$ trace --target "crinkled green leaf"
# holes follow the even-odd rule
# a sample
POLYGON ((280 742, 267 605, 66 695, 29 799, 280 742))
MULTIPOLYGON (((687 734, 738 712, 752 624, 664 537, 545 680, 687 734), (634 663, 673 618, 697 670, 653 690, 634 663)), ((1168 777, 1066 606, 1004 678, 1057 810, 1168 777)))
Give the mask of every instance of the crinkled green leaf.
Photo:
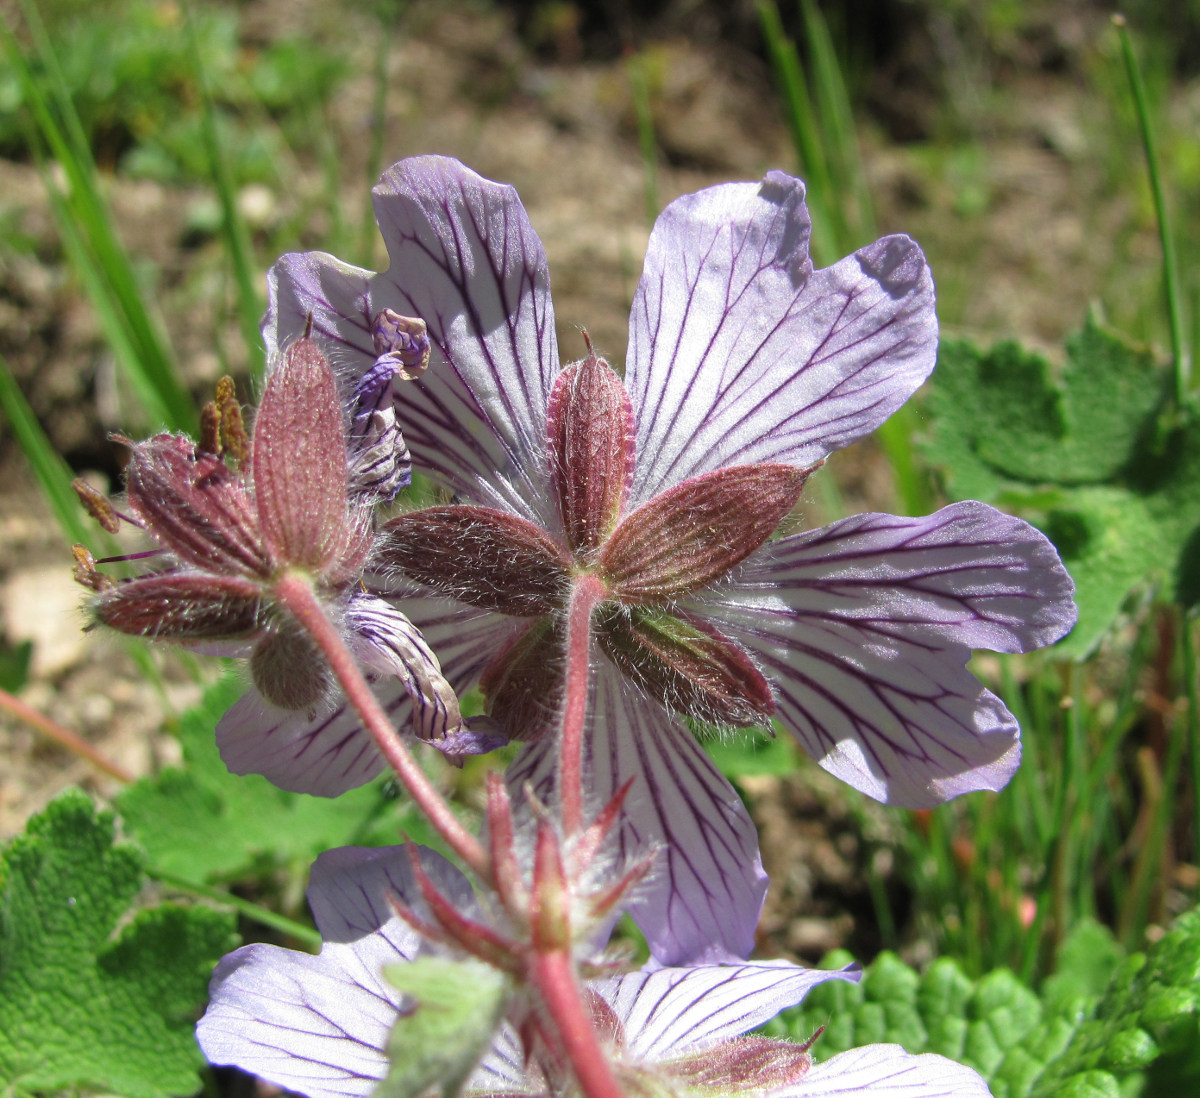
POLYGON ((500 1023, 510 992, 509 980, 495 968, 474 960, 456 961, 440 958, 421 958, 411 963, 387 967, 384 974, 409 999, 409 1009, 402 1011, 388 1037, 389 1073, 375 1091, 376 1098, 416 1098, 434 1089, 447 1098, 453 1098, 488 1049, 500 1023))
POLYGON ((162 905, 128 914, 143 883, 141 852, 129 844, 115 844, 113 816, 97 812, 86 795, 72 790, 57 799, 12 842, 0 861, 0 1092, 21 1094, 86 1086, 136 1098, 195 1093, 202 1059, 192 1031, 214 962, 237 943, 232 916, 207 907, 162 905))
POLYGON ((215 746, 214 728, 221 715, 235 702, 244 686, 232 674, 208 690, 201 704, 181 717, 179 732, 186 768, 170 768, 125 788, 115 802, 128 831, 146 848, 151 869, 198 883, 237 879, 268 858, 307 866, 321 850, 343 845, 376 845, 394 842, 402 830, 416 843, 441 848, 423 817, 388 795, 381 781, 332 799, 285 792, 257 775, 235 776, 226 769, 215 746))
POLYGON ((1106 992, 1089 1011, 1061 1056, 1047 1069, 1034 1090, 1034 1098, 1051 1098, 1070 1076, 1086 1072, 1107 1072, 1117 1077, 1145 1070, 1147 1074, 1147 1094, 1168 1093, 1164 1088, 1167 1079, 1178 1085, 1184 1079, 1193 1089, 1177 1090, 1173 1093, 1200 1093, 1200 1065, 1195 1054, 1200 1046, 1200 908, 1181 918, 1172 930, 1144 954, 1131 955, 1118 968, 1106 992))
MULTIPOLYGON (((801 1008, 786 1012, 767 1028, 773 1034, 803 1041, 824 1024, 826 1029, 811 1051, 817 1061, 856 1046, 881 1041, 901 1043, 910 1053, 935 1052, 975 1068, 987 1079, 995 1098, 1114 1098, 1119 1094, 1200 1094, 1200 911, 1185 916, 1149 953, 1122 960, 1110 933, 1096 924, 1081 924, 1060 948, 1054 976, 1046 980, 1040 998, 1008 970, 998 970, 972 982, 951 959, 938 960, 921 976, 891 953, 883 954, 867 968, 860 983, 831 982, 812 989, 801 1008)), ((824 961, 826 967, 844 964, 847 957, 836 953, 824 961)))
POLYGON ((1054 974, 1044 981, 1041 991, 1044 1002, 1049 1006, 1068 1005, 1074 1000, 1088 1000, 1096 998, 1105 991, 1123 955, 1123 951, 1110 929, 1094 920, 1085 920, 1076 925, 1059 948, 1054 974))
POLYGON ((948 492, 956 499, 977 498, 1015 510, 1042 528, 1055 542, 1076 581, 1080 623, 1058 649, 1063 655, 1085 656, 1110 627, 1132 589, 1148 581, 1161 583, 1166 596, 1190 606, 1200 598, 1200 519, 1194 502, 1200 497, 1200 422, 1186 414, 1170 427, 1164 425, 1171 392, 1170 376, 1149 355, 1089 317, 1083 330, 1067 342, 1067 361, 1057 374, 1045 359, 1006 342, 985 352, 962 340, 943 343, 927 403, 935 427, 926 447, 928 459, 942 471, 948 492))

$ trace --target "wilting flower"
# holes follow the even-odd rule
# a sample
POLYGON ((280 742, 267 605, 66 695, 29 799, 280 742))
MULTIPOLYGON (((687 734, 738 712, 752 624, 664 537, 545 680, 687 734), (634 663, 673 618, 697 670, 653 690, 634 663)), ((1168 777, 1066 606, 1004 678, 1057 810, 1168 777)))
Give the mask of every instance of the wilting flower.
MULTIPOLYGON (((562 682, 562 613, 574 576, 585 570, 602 579, 610 596, 595 617, 596 645, 604 655, 594 674, 586 778, 601 805, 632 776, 622 841, 628 850, 659 846, 665 869, 640 903, 666 913, 653 926, 633 907, 660 962, 748 956, 765 888, 754 827, 737 796, 680 719, 766 727, 777 719, 823 767, 875 798, 900 805, 929 806, 969 790, 1001 788, 1018 764, 1018 728, 1010 712, 965 669, 972 648, 1019 652, 1053 642, 1074 622, 1073 587, 1052 546, 1030 526, 980 503, 960 503, 921 519, 867 513, 811 531, 770 540, 798 500, 805 478, 830 452, 874 430, 911 395, 933 368, 937 337, 932 281, 921 250, 906 236, 887 236, 825 270, 814 270, 808 255, 809 221, 802 182, 774 171, 761 182, 717 186, 672 202, 655 225, 632 310, 630 345, 623 380, 590 350, 584 361, 560 367, 545 254, 513 189, 484 180, 453 160, 425 156, 389 168, 373 193, 392 265, 381 275, 350 267, 323 253, 285 255, 272 270, 265 336, 271 348, 285 347, 310 321, 339 369, 352 379, 373 368, 372 319, 388 308, 426 320, 438 367, 406 390, 396 414, 419 465, 454 493, 453 503, 404 515, 388 524, 375 591, 397 599, 439 654, 447 679, 460 691, 482 682, 491 716, 508 735, 531 740, 509 774, 549 799, 555 777, 555 739, 547 734, 562 682)), ((333 719, 320 735, 354 750, 354 717, 333 719)), ((332 791, 313 771, 314 791, 332 791)))
MULTIPOLYGON (((391 497, 409 479, 407 451, 391 410, 390 375, 358 386, 351 396, 352 413, 347 424, 334 373, 315 341, 304 337, 290 345, 270 376, 249 438, 230 382, 224 381, 203 414, 201 441, 166 433, 132 445, 126 476, 128 512, 161 547, 148 555, 160 565, 152 572, 116 584, 97 571, 85 550, 77 547, 78 577, 97 592, 90 609, 96 622, 126 633, 247 655, 255 688, 243 704, 262 710, 265 724, 310 723, 332 708, 337 692, 330 669, 313 642, 274 600, 273 583, 290 572, 305 575, 371 677, 387 677, 415 701, 414 728, 422 736, 452 751, 472 734, 462 731, 456 696, 441 676, 437 660, 414 627, 394 605, 362 589, 362 576, 377 548, 372 504, 391 497)), ((354 751, 305 758, 305 765, 332 768, 345 779, 360 783, 364 755, 375 772, 375 751, 365 742, 354 751)), ((264 773, 273 774, 251 727, 235 738, 227 726, 220 746, 232 767, 248 749, 264 773)), ((87 501, 106 523, 116 515, 107 502, 90 495, 87 501)), ((423 324, 397 318, 407 330, 423 338, 423 324)), ((428 356, 417 346, 413 366, 428 356)))
MULTIPOLYGON (((419 911, 422 903, 406 849, 343 848, 323 854, 314 865, 308 895, 324 944, 318 957, 263 944, 243 947, 221 961, 212 979, 210 1006, 196 1029, 200 1045, 211 1063, 234 1065, 308 1098, 365 1098, 387 1072, 386 1039, 399 1014, 411 1006, 382 975, 384 966, 413 960, 430 948, 392 909, 392 897, 419 911)), ((592 981, 588 989, 593 1018, 622 1086, 628 1094, 750 1094, 789 1098, 835 1095, 901 1095, 920 1098, 988 1096, 988 1087, 974 1071, 936 1055, 911 1056, 897 1045, 866 1045, 814 1065, 805 1046, 742 1035, 800 1001, 812 987, 829 979, 857 980, 857 968, 821 972, 777 961, 661 969, 592 981)), ((529 1062, 514 1028, 505 1022, 463 1094, 543 1098, 565 1092, 563 1074, 538 1043, 529 1062)), ((475 905, 468 881, 436 853, 421 851, 424 872, 469 913, 475 905)))

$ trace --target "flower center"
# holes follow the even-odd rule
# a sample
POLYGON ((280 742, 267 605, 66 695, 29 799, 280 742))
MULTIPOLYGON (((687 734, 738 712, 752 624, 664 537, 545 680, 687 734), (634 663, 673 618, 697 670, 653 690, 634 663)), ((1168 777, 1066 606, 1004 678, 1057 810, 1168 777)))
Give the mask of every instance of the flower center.
POLYGON ((796 503, 810 470, 774 463, 733 466, 684 481, 625 514, 635 455, 634 416, 624 382, 588 345, 588 357, 561 370, 549 399, 547 422, 549 473, 563 532, 556 537, 525 519, 489 508, 466 505, 427 508, 394 519, 385 526, 383 562, 433 590, 483 609, 532 620, 485 669, 482 679, 491 715, 512 738, 534 739, 550 727, 561 697, 563 640, 560 620, 575 576, 586 571, 600 577, 610 595, 595 620, 598 646, 626 676, 665 706, 697 719, 746 726, 769 720, 776 706, 769 686, 743 647, 676 603, 713 585, 765 542, 796 503))

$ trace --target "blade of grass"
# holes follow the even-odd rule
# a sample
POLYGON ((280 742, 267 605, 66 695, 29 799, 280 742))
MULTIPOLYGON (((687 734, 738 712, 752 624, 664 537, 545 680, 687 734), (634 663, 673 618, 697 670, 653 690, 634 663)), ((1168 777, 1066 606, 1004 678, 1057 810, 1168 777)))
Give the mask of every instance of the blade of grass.
POLYGON ((380 27, 376 42, 373 69, 373 88, 368 153, 366 163, 367 200, 364 206, 360 228, 358 253, 361 264, 368 269, 374 269, 374 254, 378 235, 370 193, 381 175, 383 164, 383 147, 386 119, 387 87, 387 63, 397 26, 403 14, 405 5, 397 0, 378 0, 374 10, 380 27))
POLYGON ((37 480, 66 538, 73 542, 82 542, 92 535, 95 529, 90 522, 85 521, 78 498, 70 486, 74 474, 53 448, 16 383, 5 360, 0 356, 0 408, 11 427, 17 442, 30 464, 37 480))
POLYGON ((648 225, 653 225, 660 211, 657 182, 657 146, 644 53, 634 53, 627 58, 626 69, 634 107, 643 169, 645 214, 648 225))
POLYGON ((1190 750, 1193 805, 1195 816, 1195 860, 1200 862, 1200 667, 1197 663, 1195 645, 1193 636, 1195 624, 1188 616, 1187 611, 1181 611, 1181 655, 1185 684, 1187 737, 1190 750))
POLYGON ((1122 55, 1134 102, 1158 224, 1162 253, 1163 273, 1174 368, 1176 406, 1181 412, 1187 402, 1190 380, 1190 352, 1185 339, 1182 295, 1174 236, 1160 170, 1155 138, 1143 79, 1124 16, 1118 14, 1111 17, 1120 41, 1122 55))
POLYGON ((191 399, 179 381, 166 347, 142 300, 141 290, 128 255, 112 228, 111 217, 99 189, 94 164, 83 140, 83 132, 51 45, 31 4, 23 6, 48 89, 34 74, 8 26, 0 26, 0 33, 40 136, 66 176, 67 190, 58 197, 77 230, 76 234, 90 258, 91 275, 84 279, 97 312, 109 312, 125 331, 116 358, 151 419, 179 430, 191 426, 194 416, 191 399))
POLYGON ((242 916, 251 921, 281 932, 312 949, 320 949, 323 943, 320 933, 311 927, 221 889, 211 888, 148 867, 145 871, 149 878, 188 895, 199 896, 233 908, 242 916))
POLYGON ((249 232, 239 210, 235 182, 218 130, 216 110, 208 84, 207 76, 196 33, 191 4, 185 4, 185 26, 191 58, 201 98, 202 129, 212 177, 222 211, 222 232, 235 279, 238 321, 246 351, 250 375, 256 379, 262 376, 264 364, 263 344, 259 330, 259 322, 265 307, 253 258, 249 232))
POLYGON ((823 144, 830 169, 830 181, 838 198, 838 222, 841 234, 836 242, 839 252, 846 253, 875 237, 874 215, 859 152, 853 113, 840 62, 826 20, 814 0, 799 0, 813 71, 815 96, 824 138, 823 144), (852 198, 855 211, 853 225, 846 214, 852 198))
POLYGON ((821 267, 836 259, 829 212, 826 208, 831 192, 828 168, 814 110, 796 48, 784 30, 777 7, 772 0, 760 0, 757 6, 759 18, 771 63, 777 79, 796 156, 798 171, 806 180, 809 211, 813 220, 812 249, 814 261, 821 267))

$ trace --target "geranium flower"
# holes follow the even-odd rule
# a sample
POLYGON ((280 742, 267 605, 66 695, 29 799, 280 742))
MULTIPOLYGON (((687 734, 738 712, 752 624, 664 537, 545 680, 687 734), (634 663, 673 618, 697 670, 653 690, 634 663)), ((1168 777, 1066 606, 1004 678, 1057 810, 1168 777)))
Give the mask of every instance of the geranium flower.
MULTIPOLYGON (((679 718, 764 727, 777 719, 823 767, 876 799, 917 808, 1006 783, 1019 759, 1018 727, 1010 712, 965 669, 972 648, 1020 652, 1056 641, 1074 623, 1073 586, 1050 543, 1029 525, 980 503, 959 503, 922 519, 866 514, 771 541, 811 471, 829 452, 871 432, 908 398, 934 367, 937 337, 932 280, 921 250, 906 236, 887 236, 825 270, 812 269, 803 182, 774 171, 761 182, 716 186, 671 203, 656 224, 632 307, 630 344, 623 381, 593 352, 567 368, 560 367, 545 254, 513 189, 484 180, 452 159, 423 156, 387 170, 373 194, 392 265, 377 275, 316 252, 283 256, 272 270, 265 338, 271 351, 287 346, 309 323, 344 376, 360 378, 376 360, 372 326, 384 308, 425 319, 437 367, 406 390, 395 412, 418 464, 454 493, 452 503, 394 519, 375 592, 397 600, 439 654, 447 679, 461 692, 482 680, 493 719, 506 734, 532 740, 513 765, 510 779, 551 797, 556 750, 548 729, 561 683, 560 620, 573 575, 584 569, 602 577, 610 598, 599 614, 586 778, 599 805, 632 777, 621 840, 628 851, 659 847, 664 870, 633 908, 659 961, 748 957, 765 888, 755 829, 738 797, 679 718)), ((346 713, 320 729, 322 738, 356 750, 356 718, 346 713)), ((336 793, 345 783, 307 770, 313 792, 336 793)), ((402 723, 407 702, 399 691, 391 702, 402 723)))
MULTIPOLYGON (((406 338, 417 340, 402 352, 412 361, 388 363, 352 392, 347 423, 333 370, 314 340, 296 340, 279 359, 267 385, 249 438, 229 379, 203 412, 201 441, 166 433, 132 444, 126 476, 128 518, 144 528, 160 548, 145 555, 158 565, 152 572, 116 583, 98 571, 86 550, 77 546, 78 578, 97 592, 89 608, 95 622, 125 633, 247 656, 254 686, 242 704, 262 711, 266 725, 311 725, 329 713, 339 695, 328 664, 308 637, 275 602, 274 583, 289 572, 305 576, 371 677, 384 677, 409 697, 415 732, 447 751, 469 749, 473 733, 463 730, 456 698, 419 633, 394 605, 362 589, 362 576, 376 549, 373 504, 391 498, 409 479, 409 458, 392 412, 391 383, 403 370, 418 369, 429 354, 421 322, 394 318, 406 338)), ((330 756, 287 757, 289 766, 320 766, 358 783, 363 754, 375 770, 374 752, 359 744, 358 752, 333 751, 330 756)), ((253 743, 253 727, 238 740, 218 737, 227 762, 235 765, 240 753, 252 749, 259 770, 276 777, 266 743, 253 743)), ((113 530, 117 513, 100 496, 81 492, 96 515, 113 530)))
MULTIPOLYGON (((350 848, 326 852, 314 863, 308 897, 324 942, 318 957, 263 944, 246 946, 225 957, 213 974, 209 1008, 196 1029, 201 1048, 212 1064, 233 1064, 283 1088, 314 1098, 366 1098, 387 1073, 386 1039, 400 1012, 412 1005, 383 977, 384 966, 412 961, 431 947, 393 911, 393 896, 415 911, 424 909, 407 851, 402 847, 350 848)), ((778 961, 661 969, 596 980, 589 985, 592 1013, 621 1083, 629 1094, 747 1094, 794 1098, 835 1095, 980 1098, 991 1093, 977 1073, 938 1055, 909 1056, 899 1045, 864 1045, 814 1065, 806 1048, 784 1041, 740 1036, 801 1001, 812 987, 830 979, 857 980, 857 968, 818 971, 778 961)), ((527 1062, 513 1026, 503 1023, 491 1050, 468 1081, 463 1094, 543 1098, 566 1092, 559 1072, 541 1056, 527 1062)), ((475 908, 470 885, 454 867, 431 851, 421 851, 421 866, 442 892, 469 913, 475 908)))

